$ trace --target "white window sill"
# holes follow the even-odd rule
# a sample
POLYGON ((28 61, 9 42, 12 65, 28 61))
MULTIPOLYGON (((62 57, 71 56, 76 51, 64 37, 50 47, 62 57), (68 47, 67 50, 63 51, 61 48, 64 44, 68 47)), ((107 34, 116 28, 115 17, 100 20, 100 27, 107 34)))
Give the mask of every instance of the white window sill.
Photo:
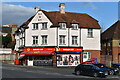
POLYGON ((32 46, 38 46, 38 44, 32 44, 32 46))

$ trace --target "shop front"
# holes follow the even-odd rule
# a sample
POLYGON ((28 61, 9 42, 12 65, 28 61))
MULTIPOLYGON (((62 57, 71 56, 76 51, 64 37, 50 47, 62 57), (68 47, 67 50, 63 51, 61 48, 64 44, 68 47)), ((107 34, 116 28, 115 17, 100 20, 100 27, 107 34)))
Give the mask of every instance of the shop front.
POLYGON ((20 55, 20 59, 19 57, 20 61, 20 64, 30 66, 49 66, 47 65, 52 66, 53 64, 53 59, 55 48, 24 48, 24 50, 20 55))
POLYGON ((57 67, 61 67, 64 66, 62 67, 69 66, 77 66, 79 63, 80 65, 81 57, 82 48, 58 48, 56 51, 56 57, 57 63, 57 67))

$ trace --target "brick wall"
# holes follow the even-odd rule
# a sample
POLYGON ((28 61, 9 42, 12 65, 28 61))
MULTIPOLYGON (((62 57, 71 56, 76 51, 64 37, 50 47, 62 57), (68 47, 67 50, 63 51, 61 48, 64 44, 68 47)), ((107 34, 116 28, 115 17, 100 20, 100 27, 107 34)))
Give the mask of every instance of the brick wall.
POLYGON ((113 47, 113 62, 116 63, 120 63, 119 60, 119 56, 118 56, 120 52, 120 47, 113 47))
POLYGON ((91 54, 91 58, 98 58, 98 62, 100 62, 100 50, 84 50, 84 52, 90 52, 91 54))

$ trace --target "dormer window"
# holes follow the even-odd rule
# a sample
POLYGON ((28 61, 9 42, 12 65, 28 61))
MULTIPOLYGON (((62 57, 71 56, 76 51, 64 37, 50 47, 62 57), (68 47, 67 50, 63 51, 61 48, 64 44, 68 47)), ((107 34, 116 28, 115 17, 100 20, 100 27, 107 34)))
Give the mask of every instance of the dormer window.
POLYGON ((72 29, 78 29, 78 24, 72 24, 72 29))
POLYGON ((59 23, 60 27, 60 29, 66 29, 66 23, 59 23))

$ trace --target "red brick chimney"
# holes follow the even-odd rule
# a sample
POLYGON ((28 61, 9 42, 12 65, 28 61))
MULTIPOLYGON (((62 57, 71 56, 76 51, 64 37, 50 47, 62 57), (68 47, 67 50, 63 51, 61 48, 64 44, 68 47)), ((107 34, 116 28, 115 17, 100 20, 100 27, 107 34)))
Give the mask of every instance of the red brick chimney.
POLYGON ((16 24, 12 24, 12 28, 17 28, 19 26, 16 24))

